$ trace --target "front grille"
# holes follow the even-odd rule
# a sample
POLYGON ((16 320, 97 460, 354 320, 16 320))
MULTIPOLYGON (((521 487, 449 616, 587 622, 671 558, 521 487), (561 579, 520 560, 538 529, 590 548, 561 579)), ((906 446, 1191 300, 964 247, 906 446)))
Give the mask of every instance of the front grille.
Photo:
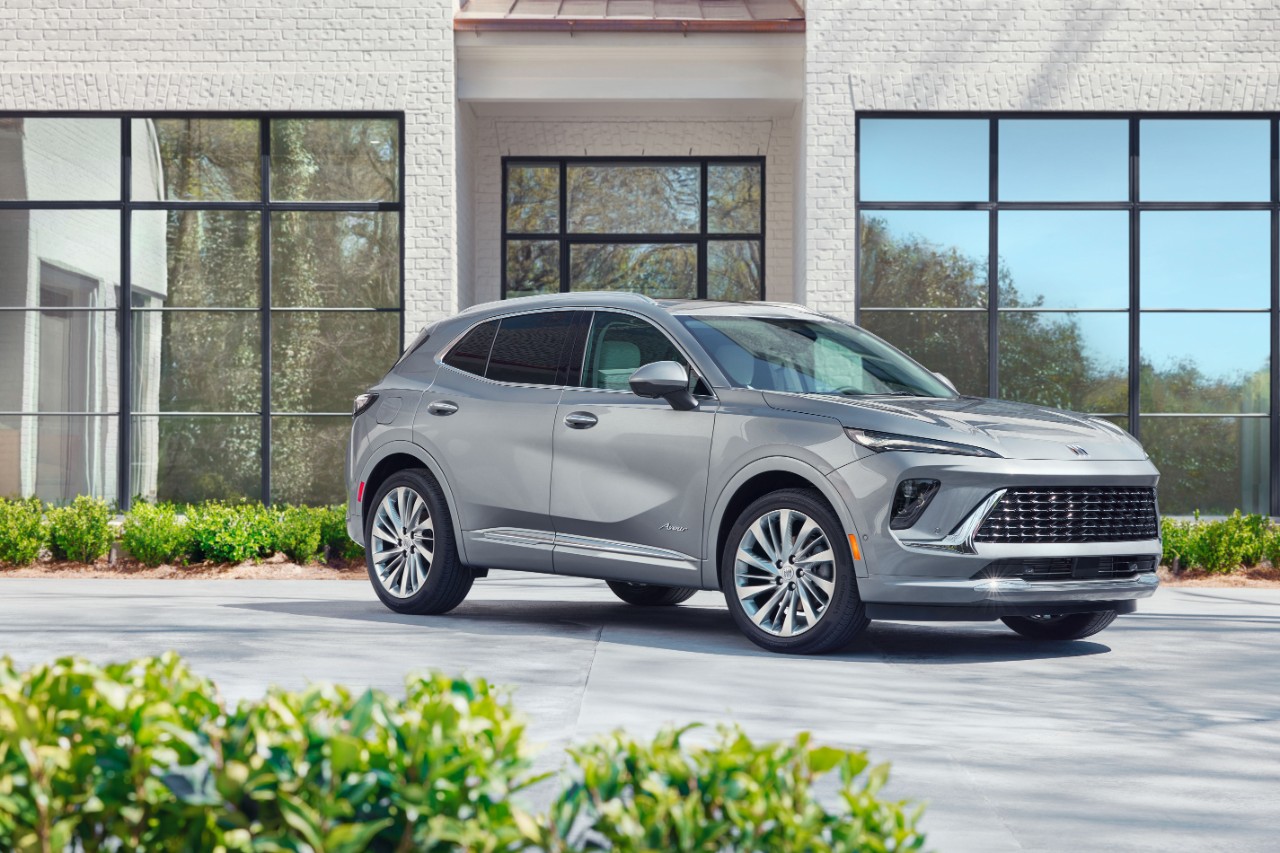
POLYGON ((1111 556, 1068 558, 1057 558, 1003 559, 994 561, 974 575, 972 579, 993 578, 1020 578, 1027 581, 1052 581, 1126 578, 1141 573, 1147 573, 1156 571, 1156 557, 1149 555, 1111 556))
POLYGON ((1158 538, 1158 522, 1154 489, 1145 488, 1108 487, 1063 487, 1059 488, 1009 488, 984 521, 973 539, 979 542, 1002 543, 1075 543, 1146 540, 1158 538))

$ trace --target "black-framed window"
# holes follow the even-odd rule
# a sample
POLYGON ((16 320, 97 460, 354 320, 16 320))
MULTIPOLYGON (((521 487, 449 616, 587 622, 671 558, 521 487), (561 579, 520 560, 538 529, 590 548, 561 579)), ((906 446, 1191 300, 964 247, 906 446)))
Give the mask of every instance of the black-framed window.
POLYGON ((1280 391, 1273 366, 1280 357, 1280 117, 1273 114, 1179 115, 1151 114, 869 114, 858 117, 856 163, 859 219, 857 321, 954 380, 962 392, 1052 405, 1107 417, 1139 436, 1162 472, 1160 496, 1163 512, 1220 514, 1236 509, 1280 515, 1280 391))
POLYGON ((30 494, 59 502, 87 492, 127 505, 132 496, 175 501, 248 497, 271 501, 326 503, 344 500, 342 474, 351 397, 376 380, 399 352, 403 334, 403 115, 398 113, 45 114, 0 114, 0 494, 30 494))
POLYGON ((502 298, 580 290, 619 290, 639 292, 655 297, 755 300, 764 298, 765 164, 761 157, 709 158, 509 158, 503 158, 502 298))

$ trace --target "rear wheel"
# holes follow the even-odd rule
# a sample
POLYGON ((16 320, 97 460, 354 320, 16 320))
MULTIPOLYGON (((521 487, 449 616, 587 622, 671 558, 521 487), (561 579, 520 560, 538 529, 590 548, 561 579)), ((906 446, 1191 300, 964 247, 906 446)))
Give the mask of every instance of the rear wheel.
POLYGON ((1001 618, 1005 625, 1022 636, 1036 640, 1065 641, 1082 639, 1097 633, 1109 626, 1118 615, 1114 610, 1056 615, 1013 616, 1001 618))
POLYGON ((696 588, 676 587, 616 581, 607 581, 609 588, 623 601, 636 606, 669 606, 678 604, 689 599, 697 592, 696 588))
POLYGON ((785 489, 768 494, 746 507, 730 532, 721 559, 721 582, 730 611, 739 628, 756 644, 771 651, 799 654, 822 654, 845 648, 869 623, 858 593, 852 557, 840 522, 818 492, 805 489, 785 489))
POLYGON ((405 470, 392 475, 378 489, 365 525, 367 569, 374 588, 381 601, 394 612, 420 615, 445 613, 459 605, 470 590, 474 575, 459 559, 447 503, 439 486, 427 471, 405 470))

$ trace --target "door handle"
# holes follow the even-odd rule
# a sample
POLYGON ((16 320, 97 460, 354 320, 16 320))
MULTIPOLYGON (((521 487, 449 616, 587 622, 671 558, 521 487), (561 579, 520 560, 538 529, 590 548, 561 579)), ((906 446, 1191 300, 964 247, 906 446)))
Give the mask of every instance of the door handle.
POLYGON ((457 412, 459 407, 450 401, 438 400, 428 404, 427 411, 431 414, 441 416, 446 416, 457 412))
POLYGON ((571 428, 576 429, 586 429, 595 425, 598 421, 597 417, 587 412, 572 412, 564 418, 565 424, 571 428))

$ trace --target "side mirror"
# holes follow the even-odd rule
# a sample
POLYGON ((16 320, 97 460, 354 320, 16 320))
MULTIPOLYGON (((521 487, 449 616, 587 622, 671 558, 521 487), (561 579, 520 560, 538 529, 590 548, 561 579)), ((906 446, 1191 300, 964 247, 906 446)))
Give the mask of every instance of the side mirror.
POLYGON ((939 372, 934 371, 933 375, 949 388, 953 393, 959 394, 958 390, 948 377, 939 372))
POLYGON ((633 372, 629 380, 629 387, 635 395, 645 398, 661 398, 666 400, 673 409, 684 411, 696 409, 698 404, 689 389, 689 375, 684 367, 674 361, 660 361, 644 365, 633 372))

